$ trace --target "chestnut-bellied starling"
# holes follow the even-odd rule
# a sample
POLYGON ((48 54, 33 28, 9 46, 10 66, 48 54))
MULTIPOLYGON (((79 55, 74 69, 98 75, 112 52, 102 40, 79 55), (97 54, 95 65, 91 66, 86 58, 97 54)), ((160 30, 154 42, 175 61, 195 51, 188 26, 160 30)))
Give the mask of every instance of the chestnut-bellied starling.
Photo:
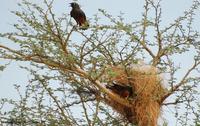
POLYGON ((88 29, 89 25, 88 21, 86 19, 85 13, 81 10, 79 4, 78 4, 75 2, 71 3, 70 4, 72 8, 71 12, 70 13, 71 17, 73 17, 77 23, 79 25, 80 29, 84 30, 88 29))

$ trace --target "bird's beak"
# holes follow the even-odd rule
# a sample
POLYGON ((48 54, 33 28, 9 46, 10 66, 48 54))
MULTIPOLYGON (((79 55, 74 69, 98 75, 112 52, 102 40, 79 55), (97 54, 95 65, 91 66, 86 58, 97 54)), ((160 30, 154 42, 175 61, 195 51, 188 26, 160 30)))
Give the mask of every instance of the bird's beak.
POLYGON ((69 7, 71 7, 72 3, 69 3, 69 7))

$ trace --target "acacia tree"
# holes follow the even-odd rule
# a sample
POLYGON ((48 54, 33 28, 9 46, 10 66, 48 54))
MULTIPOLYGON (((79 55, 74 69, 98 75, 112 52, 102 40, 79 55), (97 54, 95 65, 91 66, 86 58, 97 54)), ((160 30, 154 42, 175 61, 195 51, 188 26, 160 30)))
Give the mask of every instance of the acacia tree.
MULTIPOLYGON (((110 25, 99 24, 100 17, 97 14, 91 21, 89 30, 85 31, 80 30, 71 23, 71 18, 67 13, 60 17, 54 14, 53 9, 53 1, 43 0, 46 7, 23 0, 24 1, 18 5, 24 9, 20 11, 12 11, 19 19, 19 23, 13 25, 16 30, 15 32, 1 33, 1 37, 11 40, 17 47, 10 47, 5 45, 6 41, 0 41, 0 58, 8 62, 13 61, 17 62, 22 61, 20 68, 27 70, 30 73, 31 77, 24 93, 20 93, 18 85, 14 85, 18 91, 20 96, 20 100, 16 101, 8 99, 1 99, 1 116, 0 120, 1 124, 6 123, 21 125, 87 125, 91 126, 96 125, 129 125, 128 121, 120 117, 107 105, 102 100, 106 95, 114 99, 123 104, 128 105, 129 101, 120 97, 107 89, 102 85, 106 81, 101 79, 105 72, 107 66, 112 65, 123 65, 136 64, 141 59, 146 63, 160 69, 161 73, 167 74, 166 83, 167 92, 162 99, 162 104, 163 108, 168 107, 174 108, 177 124, 184 125, 192 124, 196 125, 200 125, 200 119, 199 115, 200 109, 200 104, 198 100, 200 91, 198 91, 200 78, 199 77, 200 51, 199 40, 200 34, 192 27, 196 11, 199 7, 200 1, 194 1, 190 9, 185 11, 184 15, 179 17, 168 25, 161 26, 161 1, 145 0, 144 10, 142 18, 127 24, 122 15, 115 17, 109 14, 104 10, 99 10, 101 13, 101 18, 105 18, 110 21, 110 25), (176 75, 186 66, 181 65, 174 56, 184 56, 190 54, 192 58, 191 64, 181 77, 176 75), (4 112, 4 107, 8 104, 12 104, 12 110, 4 112), (150 35, 148 30, 152 30, 150 35), (193 120, 189 120, 192 115, 193 120)), ((1 67, 2 71, 8 64, 6 64, 1 67)))

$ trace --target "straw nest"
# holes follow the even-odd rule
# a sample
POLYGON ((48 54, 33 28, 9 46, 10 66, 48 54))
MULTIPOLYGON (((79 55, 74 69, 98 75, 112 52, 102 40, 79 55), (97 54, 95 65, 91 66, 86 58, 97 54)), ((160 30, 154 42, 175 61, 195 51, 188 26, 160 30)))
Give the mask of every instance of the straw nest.
POLYGON ((134 94, 134 95, 127 99, 131 102, 132 106, 130 107, 125 106, 114 100, 108 97, 106 99, 106 103, 119 113, 121 115, 126 118, 129 122, 133 123, 139 126, 156 126, 157 124, 157 120, 159 116, 161 107, 161 102, 160 104, 161 99, 165 93, 166 91, 162 85, 162 80, 158 71, 155 67, 147 65, 139 66, 135 65, 132 66, 125 69, 124 67, 120 66, 113 66, 108 68, 107 73, 107 79, 110 81, 114 81, 121 84, 126 85, 128 85, 132 87, 134 94))

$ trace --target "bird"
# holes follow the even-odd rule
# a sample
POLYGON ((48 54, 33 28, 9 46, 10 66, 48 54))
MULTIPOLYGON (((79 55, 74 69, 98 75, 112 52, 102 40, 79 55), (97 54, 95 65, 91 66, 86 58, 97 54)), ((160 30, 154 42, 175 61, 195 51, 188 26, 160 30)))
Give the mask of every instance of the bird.
POLYGON ((120 84, 114 81, 113 81, 111 85, 106 85, 106 88, 109 89, 120 96, 124 98, 129 98, 133 96, 133 90, 131 86, 120 84))
POLYGON ((70 3, 70 4, 72 8, 71 13, 70 11, 70 16, 73 17, 77 24, 79 25, 80 29, 85 30, 87 30, 89 26, 89 24, 86 18, 86 17, 85 13, 81 9, 78 3, 74 2, 70 3))

